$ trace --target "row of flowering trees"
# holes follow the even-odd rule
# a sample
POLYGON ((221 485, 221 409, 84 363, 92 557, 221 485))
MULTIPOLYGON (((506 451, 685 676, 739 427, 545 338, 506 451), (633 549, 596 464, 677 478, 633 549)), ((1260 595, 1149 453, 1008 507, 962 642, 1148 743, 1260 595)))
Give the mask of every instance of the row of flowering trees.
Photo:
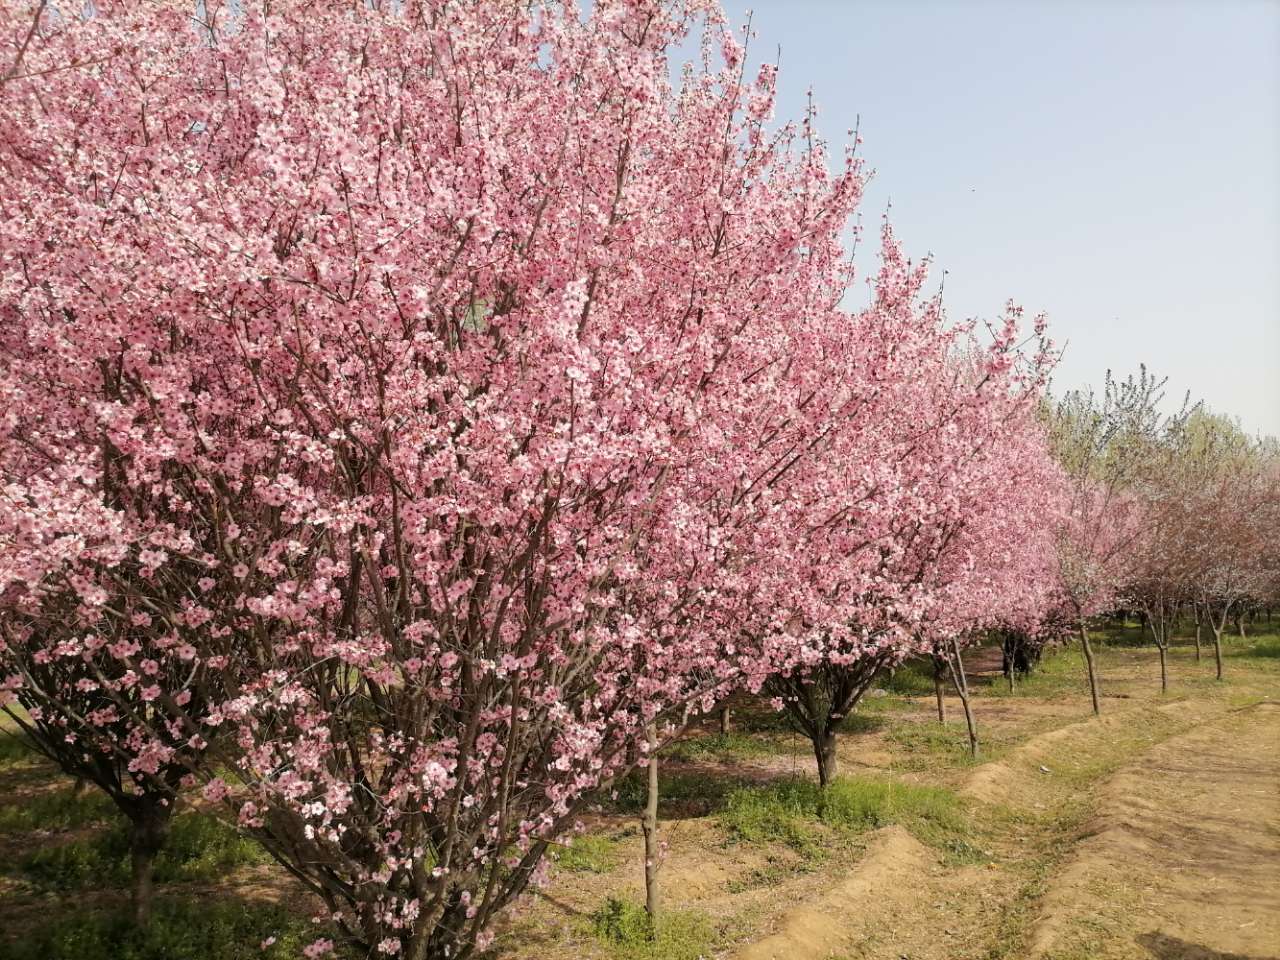
POLYGON ((1249 438, 1234 422, 1198 407, 1146 447, 1147 468, 1139 488, 1147 516, 1122 584, 1122 597, 1141 614, 1160 653, 1162 690, 1168 687, 1167 652, 1175 622, 1181 617, 1195 622, 1197 654, 1204 624, 1212 632, 1217 678, 1223 678, 1222 637, 1233 618, 1243 637, 1245 617, 1280 599, 1280 545, 1274 536, 1280 522, 1280 459, 1272 443, 1249 438))
POLYGON ((1095 714, 1100 708, 1088 632, 1089 616, 1110 610, 1137 611, 1160 654, 1162 691, 1168 688, 1167 652, 1178 619, 1194 620, 1197 658, 1204 624, 1213 631, 1217 679, 1223 679, 1222 637, 1232 617, 1243 635, 1244 617, 1280 601, 1280 544, 1274 535, 1280 516, 1280 454, 1273 440, 1248 437, 1234 421, 1185 401, 1176 413, 1164 412, 1162 382, 1143 369, 1139 375, 1120 382, 1109 378, 1101 398, 1088 393, 1071 393, 1046 415, 1051 446, 1067 480, 1070 502, 1056 539, 1060 587, 1077 622, 1087 661, 1095 714))
POLYGON ((708 4, 597 0, 588 11, 557 2, 239 3, 98 0, 82 17, 47 3, 1 0, 0 70, 0 698, 42 752, 110 794, 131 823, 137 913, 147 916, 150 865, 185 790, 237 823, 322 901, 340 935, 374 954, 460 959, 485 946, 493 919, 544 870, 544 856, 597 792, 636 766, 672 726, 735 689, 767 690, 812 739, 823 782, 835 773, 834 733, 880 669, 921 653, 958 660, 960 642, 993 625, 1039 637, 1072 615, 1080 623, 1112 597, 1110 564, 1127 541, 1096 517, 1130 494, 1053 460, 1040 407, 1053 356, 1041 322, 1020 342, 1015 307, 989 335, 950 324, 887 225, 867 307, 844 306, 853 274, 842 239, 866 178, 852 147, 833 157, 811 123, 773 124, 774 70, 747 73, 745 50, 708 4), (702 55, 673 82, 670 54, 694 32, 702 55))

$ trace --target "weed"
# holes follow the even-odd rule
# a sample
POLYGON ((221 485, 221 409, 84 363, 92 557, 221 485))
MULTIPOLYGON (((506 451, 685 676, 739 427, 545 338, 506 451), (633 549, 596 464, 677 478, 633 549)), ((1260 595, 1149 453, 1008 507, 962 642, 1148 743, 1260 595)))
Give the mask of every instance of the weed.
POLYGON ((112 817, 115 808, 107 796, 96 790, 85 789, 77 793, 69 784, 64 788, 40 793, 25 798, 19 803, 0 805, 0 833, 36 830, 66 830, 112 817))
MULTIPOLYGON (((229 827, 201 814, 189 813, 175 817, 166 845, 157 856, 154 867, 154 878, 157 883, 208 881, 221 878, 228 871, 242 865, 266 862, 267 856, 257 843, 241 836, 229 827)), ((18 861, 18 869, 26 878, 40 887, 61 890, 81 889, 92 886, 123 887, 129 883, 130 863, 126 827, 118 825, 95 836, 35 851, 18 861)))
POLYGON ((301 948, 318 936, 311 924, 278 906, 226 901, 160 899, 150 923, 144 930, 136 927, 125 911, 82 911, 63 916, 36 929, 25 931, 20 941, 8 943, 0 941, 0 960, 215 960, 287 960, 301 955, 301 948))
MULTIPOLYGON (((705 815, 719 808, 729 794, 744 782, 740 779, 709 771, 662 771, 660 775, 660 817, 705 815)), ((610 804, 616 812, 633 813, 642 810, 646 803, 647 793, 646 770, 636 770, 616 783, 614 796, 610 804)))
POLYGON ((713 734, 690 738, 673 743, 662 752, 664 757, 683 762, 695 762, 713 760, 739 760, 776 754, 787 750, 786 743, 770 738, 755 737, 742 733, 713 734))
POLYGON ((591 931, 618 960, 699 960, 710 955, 716 937, 714 928, 709 918, 697 911, 662 911, 655 924, 641 905, 611 896, 589 919, 591 931))
POLYGON ((895 822, 903 825, 924 842, 938 847, 958 859, 973 860, 975 851, 966 842, 967 825, 956 796, 945 789, 862 778, 839 778, 824 789, 809 780, 791 779, 761 787, 737 790, 730 796, 719 822, 732 840, 751 843, 770 842, 786 844, 808 858, 822 858, 824 849, 823 841, 829 837, 846 838, 895 822))
POLYGON ((583 873, 606 873, 615 866, 619 858, 618 844, 617 840, 600 834, 582 834, 574 838, 562 847, 555 848, 550 858, 562 869, 572 872, 583 873))

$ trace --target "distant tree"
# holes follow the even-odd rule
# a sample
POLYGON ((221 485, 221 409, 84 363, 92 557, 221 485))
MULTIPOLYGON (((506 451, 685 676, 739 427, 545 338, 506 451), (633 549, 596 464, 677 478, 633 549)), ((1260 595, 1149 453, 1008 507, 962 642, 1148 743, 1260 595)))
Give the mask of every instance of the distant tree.
POLYGON ((1067 393, 1047 415, 1052 449, 1069 482, 1069 507, 1057 533, 1058 578, 1074 618, 1086 664, 1093 711, 1100 714, 1099 684, 1088 629, 1089 618, 1111 607, 1116 601, 1144 521, 1139 485, 1149 460, 1149 450, 1172 425, 1189 414, 1186 402, 1178 414, 1165 416, 1160 409, 1165 381, 1152 377, 1143 366, 1138 375, 1119 382, 1108 373, 1101 398, 1090 390, 1067 393))

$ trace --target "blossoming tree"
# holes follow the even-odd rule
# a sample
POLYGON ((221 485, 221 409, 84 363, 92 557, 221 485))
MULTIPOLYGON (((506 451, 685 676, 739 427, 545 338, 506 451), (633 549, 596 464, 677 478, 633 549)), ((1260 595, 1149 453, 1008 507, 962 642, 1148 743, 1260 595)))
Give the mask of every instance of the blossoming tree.
POLYGON ((0 117, 5 210, 0 285, 5 400, 3 553, 5 688, 60 737, 127 768, 138 791, 174 791, 170 768, 195 781, 328 906, 345 936, 371 950, 414 957, 463 957, 483 943, 493 917, 525 888, 589 794, 638 761, 646 728, 734 685, 755 685, 793 647, 789 624, 823 635, 847 629, 857 502, 839 481, 886 372, 865 367, 860 325, 838 308, 849 276, 839 237, 862 186, 852 153, 834 174, 809 121, 769 131, 773 70, 746 77, 742 49, 710 10, 701 61, 672 86, 667 56, 701 6, 599 1, 592 8, 432 1, 379 10, 344 4, 202 5, 194 25, 186 3, 98 3, 86 20, 38 10, 5 75, 0 117), (87 713, 70 691, 98 698, 87 713))

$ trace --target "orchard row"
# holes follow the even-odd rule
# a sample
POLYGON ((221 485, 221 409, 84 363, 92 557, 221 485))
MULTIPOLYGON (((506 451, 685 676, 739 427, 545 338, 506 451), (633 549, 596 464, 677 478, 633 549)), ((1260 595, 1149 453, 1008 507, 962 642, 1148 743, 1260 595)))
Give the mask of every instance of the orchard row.
POLYGON ((131 824, 139 920, 149 909, 148 871, 180 796, 194 796, 248 833, 327 904, 335 935, 374 955, 463 959, 486 945, 494 919, 545 870, 545 856, 593 798, 733 690, 766 691, 812 741, 824 783, 834 772, 836 731, 879 672, 922 654, 957 676, 961 647, 995 630, 1019 646, 1086 636, 1089 617, 1122 603, 1148 610, 1158 640, 1173 605, 1196 604, 1219 632, 1232 612, 1276 595, 1276 455, 1199 410, 1166 418, 1147 376, 1053 405, 1045 394, 1056 354, 1040 318, 1024 333, 1016 306, 990 327, 950 322, 886 222, 866 307, 852 308, 848 230, 867 176, 854 143, 836 152, 817 136, 812 112, 791 124, 773 120, 774 68, 748 71, 745 47, 709 3, 596 0, 587 16, 568 4, 407 0, 380 11, 358 3, 205 3, 96 0, 84 18, 21 0, 0 1, 0 700, 45 755, 111 795, 131 824), (682 48, 699 52, 674 82, 671 60, 682 48))

